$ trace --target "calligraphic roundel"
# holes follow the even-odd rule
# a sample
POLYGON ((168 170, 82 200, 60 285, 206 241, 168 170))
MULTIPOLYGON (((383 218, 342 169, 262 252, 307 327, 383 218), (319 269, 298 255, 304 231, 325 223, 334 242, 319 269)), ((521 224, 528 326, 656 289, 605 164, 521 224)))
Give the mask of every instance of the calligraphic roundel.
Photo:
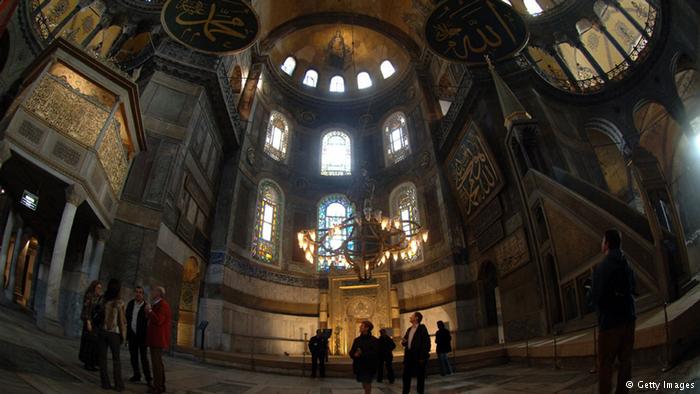
POLYGON ((499 0, 447 0, 440 3, 428 18, 425 25, 425 32, 426 42, 434 53, 450 61, 464 63, 471 65, 482 65, 486 63, 486 55, 492 60, 497 61, 512 57, 519 52, 526 46, 529 35, 524 21, 511 7, 499 0))
POLYGON ((259 32, 259 20, 255 12, 249 4, 242 0, 168 0, 162 8, 161 19, 162 26, 171 38, 193 50, 210 54, 225 55, 239 52, 248 48, 255 42, 259 32))

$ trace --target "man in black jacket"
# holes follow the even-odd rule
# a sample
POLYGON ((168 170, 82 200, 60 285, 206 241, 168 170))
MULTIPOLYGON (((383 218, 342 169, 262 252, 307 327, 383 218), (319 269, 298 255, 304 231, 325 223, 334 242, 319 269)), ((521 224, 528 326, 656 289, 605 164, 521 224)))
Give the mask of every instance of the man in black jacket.
POLYGON ((421 323, 423 317, 420 312, 414 312, 409 319, 411 326, 407 331, 401 343, 405 347, 404 360, 403 383, 403 394, 409 394, 412 377, 415 376, 417 380, 417 390, 419 394, 424 394, 424 386, 427 363, 431 346, 431 343, 428 331, 425 325, 421 323))
POLYGON ((323 335, 323 331, 317 328, 316 335, 309 340, 308 346, 311 353, 312 361, 312 373, 311 377, 315 379, 317 370, 319 369, 321 379, 325 377, 325 363, 328 351, 328 339, 323 335))
POLYGON ((131 382, 137 382, 141 380, 141 375, 139 365, 139 355, 140 357, 144 375, 149 386, 152 379, 147 355, 146 337, 147 335, 147 319, 145 311, 144 289, 140 286, 135 287, 135 298, 129 302, 126 308, 127 330, 127 340, 130 354, 130 358, 134 374, 130 379, 131 382))
POLYGON ((392 337, 388 335, 386 329, 382 328, 380 331, 380 337, 378 338, 379 358, 377 376, 377 382, 383 382, 384 372, 385 365, 387 372, 387 377, 390 384, 394 382, 394 373, 392 364, 393 362, 393 351, 396 346, 392 337))
POLYGON ((636 313, 635 308, 635 280, 634 275, 621 249, 621 236, 619 231, 612 229, 605 232, 601 247, 602 251, 605 255, 603 262, 598 265, 594 271, 590 296, 591 306, 597 309, 599 324, 598 355, 599 371, 599 392, 608 394, 612 389, 613 365, 616 357, 619 361, 616 393, 623 393, 630 392, 625 383, 631 379, 631 359, 634 343, 636 313))

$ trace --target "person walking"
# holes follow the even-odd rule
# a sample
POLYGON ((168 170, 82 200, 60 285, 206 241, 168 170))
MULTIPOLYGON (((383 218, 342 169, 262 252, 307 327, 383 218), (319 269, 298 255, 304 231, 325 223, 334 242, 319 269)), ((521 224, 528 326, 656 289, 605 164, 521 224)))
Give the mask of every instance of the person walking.
POLYGON ((410 391, 412 377, 416 376, 417 384, 417 390, 419 394, 424 394, 425 377, 431 344, 429 334, 425 325, 421 323, 423 318, 421 312, 414 312, 409 319, 411 325, 403 338, 402 343, 405 349, 404 358, 403 385, 403 393, 408 394, 410 391))
POLYGON ((79 360, 83 362, 85 370, 96 371, 99 364, 99 343, 98 332, 102 322, 101 298, 102 294, 102 285, 100 281, 95 280, 90 283, 84 294, 81 318, 83 325, 79 351, 79 360))
POLYGON ((152 300, 152 304, 146 304, 146 313, 148 320, 146 345, 150 348, 153 376, 153 385, 149 388, 149 392, 159 394, 165 391, 165 371, 162 356, 162 352, 170 347, 171 331, 171 321, 172 317, 170 307, 168 303, 165 299, 165 288, 158 286, 153 291, 152 300))
POLYGON ((388 335, 386 329, 381 328, 380 331, 380 335, 378 339, 378 359, 377 382, 381 383, 383 380, 385 366, 387 371, 387 378, 390 384, 393 384, 395 379, 393 368, 393 351, 396 346, 393 339, 388 335))
POLYGON ((108 283, 106 291, 103 299, 104 305, 104 320, 100 332, 100 375, 102 388, 107 389, 112 389, 109 379, 107 368, 107 350, 110 349, 113 362, 114 389, 117 391, 124 391, 124 385, 121 374, 120 351, 120 345, 126 341, 126 322, 124 304, 120 297, 121 289, 121 284, 118 280, 113 278, 108 283))
POLYGON ((438 321, 437 324, 438 330, 435 335, 436 351, 440 365, 440 372, 441 376, 449 375, 453 373, 451 365, 449 361, 449 354, 452 350, 451 345, 451 333, 447 330, 443 321, 438 321))
POLYGON ((312 361, 312 372, 311 377, 315 378, 317 374, 317 369, 319 370, 321 379, 325 377, 325 363, 328 352, 328 339, 323 335, 323 331, 320 329, 316 329, 316 335, 309 340, 308 346, 311 353, 312 361))
POLYGON ((134 299, 128 302, 126 309, 127 329, 127 339, 131 363, 133 371, 133 376, 128 380, 132 382, 137 382, 141 380, 141 369, 148 385, 151 386, 151 376, 149 362, 147 356, 146 336, 147 332, 146 302, 144 298, 144 289, 140 286, 136 286, 134 299), (141 363, 141 368, 139 365, 139 356, 141 363))
POLYGON ((616 393, 629 393, 626 383, 631 380, 631 359, 634 345, 635 325, 636 318, 635 303, 636 287, 634 274, 621 248, 621 233, 615 229, 606 230, 601 243, 601 251, 605 256, 603 260, 594 270, 590 296, 591 306, 597 310, 599 327, 598 348, 599 393, 611 393, 612 387, 613 365, 617 357, 619 364, 617 379, 616 393))
POLYGON ((358 382, 362 383, 365 394, 369 394, 372 390, 371 385, 377 371, 378 345, 378 339, 372 335, 373 324, 369 321, 363 321, 360 326, 360 336, 354 339, 352 346, 349 353, 353 361, 353 370, 356 376, 358 382))

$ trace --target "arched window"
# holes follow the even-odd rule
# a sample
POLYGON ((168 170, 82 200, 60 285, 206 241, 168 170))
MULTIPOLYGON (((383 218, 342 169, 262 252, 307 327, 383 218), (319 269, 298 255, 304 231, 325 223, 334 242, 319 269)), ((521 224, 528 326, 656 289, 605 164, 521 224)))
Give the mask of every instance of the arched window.
POLYGON ((384 79, 386 79, 390 77, 395 73, 395 69, 392 63, 388 60, 384 60, 381 64, 380 66, 380 70, 382 75, 384 79))
MULTIPOLYGON (((420 218, 417 197, 417 193, 414 183, 407 182, 396 187, 390 194, 390 210, 392 218, 398 217, 403 221, 404 231, 408 235, 411 231, 411 225, 405 221, 411 221, 420 225, 420 218)), ((422 258, 420 251, 417 254, 405 261, 415 261, 422 258)))
POLYGON ((524 3, 527 10, 531 15, 535 15, 539 14, 543 12, 543 10, 539 3, 535 0, 524 0, 524 3))
POLYGON ((386 150, 387 165, 394 164, 402 160, 410 153, 410 149, 408 141, 408 135, 406 127, 406 116, 401 112, 396 112, 389 117, 383 125, 384 139, 386 150))
POLYGON ((255 258, 263 262, 271 264, 277 264, 279 257, 279 246, 280 246, 283 199, 282 193, 279 187, 273 182, 269 180, 262 180, 259 185, 256 209, 256 215, 255 230, 252 245, 252 253, 255 258))
POLYGON ((318 74, 315 70, 311 69, 309 69, 305 74, 303 81, 303 84, 311 87, 315 87, 317 86, 318 78, 318 74))
MULTIPOLYGON (((342 223, 353 215, 353 206, 347 197, 341 194, 335 194, 323 198, 319 204, 318 209, 318 226, 317 230, 320 238, 324 235, 321 229, 329 229, 342 223)), ((342 246, 349 236, 351 231, 351 226, 335 233, 332 237, 327 237, 319 252, 319 260, 317 265, 318 271, 325 271, 329 270, 331 264, 341 268, 349 266, 343 258, 327 258, 323 257, 332 253, 329 251, 335 250, 342 246)))
POLYGON ((331 77, 329 90, 332 92, 344 92, 345 90, 344 82, 344 78, 339 75, 338 75, 331 77))
POLYGON ((296 66, 296 60, 292 57, 290 56, 286 58, 286 59, 282 65, 281 68, 284 72, 290 76, 292 76, 296 66))
POLYGON ((357 75, 357 79, 358 89, 364 89, 368 88, 372 86, 372 81, 370 75, 366 72, 361 72, 357 75))
POLYGON ((277 161, 284 161, 286 157, 287 148, 289 136, 289 128, 287 120, 279 112, 273 111, 270 116, 266 134, 266 139, 264 149, 265 152, 277 161))
POLYGON ((325 134, 322 140, 321 175, 330 176, 340 176, 351 175, 351 168, 352 154, 351 141, 349 135, 342 131, 338 130, 334 130, 325 134))

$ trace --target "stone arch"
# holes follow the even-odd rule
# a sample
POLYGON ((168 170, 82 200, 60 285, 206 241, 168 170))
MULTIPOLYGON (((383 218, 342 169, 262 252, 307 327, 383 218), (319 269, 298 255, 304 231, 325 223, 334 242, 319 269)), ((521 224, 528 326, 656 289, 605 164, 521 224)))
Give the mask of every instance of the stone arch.
POLYGON ((177 327, 177 345, 185 347, 193 347, 195 343, 196 325, 196 320, 198 307, 199 291, 201 277, 199 260, 193 256, 189 256, 183 264, 181 288, 180 292, 178 320, 177 327))
POLYGON ((498 314, 499 312, 497 302, 498 295, 497 294, 499 284, 498 277, 498 272, 494 264, 489 261, 487 261, 481 264, 478 278, 482 286, 482 302, 484 314, 484 322, 488 327, 498 325, 499 321, 498 314))

